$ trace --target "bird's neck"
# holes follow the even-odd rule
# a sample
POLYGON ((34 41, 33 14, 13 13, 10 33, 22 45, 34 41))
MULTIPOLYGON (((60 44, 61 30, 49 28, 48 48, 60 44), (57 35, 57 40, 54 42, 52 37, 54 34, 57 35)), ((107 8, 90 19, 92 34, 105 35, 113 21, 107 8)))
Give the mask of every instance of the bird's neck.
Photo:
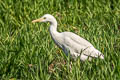
POLYGON ((59 32, 57 30, 57 22, 56 19, 53 23, 52 21, 49 29, 49 31, 53 39, 55 39, 57 35, 58 36, 59 36, 59 32))
POLYGON ((57 32, 57 22, 55 18, 51 23, 50 21, 50 31, 53 32, 57 32))

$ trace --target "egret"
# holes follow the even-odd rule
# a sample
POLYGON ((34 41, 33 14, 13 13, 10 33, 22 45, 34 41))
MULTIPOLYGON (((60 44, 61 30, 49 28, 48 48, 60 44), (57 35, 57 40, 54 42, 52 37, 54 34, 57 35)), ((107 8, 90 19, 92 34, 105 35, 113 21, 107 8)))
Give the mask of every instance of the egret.
POLYGON ((62 49, 64 53, 68 56, 70 53, 70 58, 71 56, 74 60, 75 59, 79 57, 81 61, 82 60, 83 61, 88 60, 92 60, 92 58, 97 58, 104 59, 104 55, 98 50, 95 48, 94 47, 92 44, 83 38, 79 36, 74 33, 70 32, 58 32, 57 29, 57 22, 55 18, 53 18, 55 17, 49 14, 45 14, 45 15, 38 19, 32 21, 32 23, 39 22, 49 22, 50 24, 49 31, 52 38, 56 45, 62 49))

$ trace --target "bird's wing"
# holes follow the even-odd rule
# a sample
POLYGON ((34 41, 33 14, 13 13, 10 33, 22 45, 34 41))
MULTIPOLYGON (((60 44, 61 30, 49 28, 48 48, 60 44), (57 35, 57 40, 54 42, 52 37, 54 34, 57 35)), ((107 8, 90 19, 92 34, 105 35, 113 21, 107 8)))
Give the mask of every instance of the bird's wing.
POLYGON ((86 40, 73 33, 69 32, 63 32, 62 35, 63 33, 63 37, 65 46, 66 46, 75 51, 76 53, 81 54, 80 52, 83 51, 82 54, 86 55, 87 56, 96 57, 101 56, 101 52, 100 52, 96 49, 93 47, 93 45, 86 40))
POLYGON ((64 36, 67 37, 68 37, 72 40, 78 44, 80 44, 82 46, 89 47, 90 46, 94 46, 92 44, 83 38, 71 32, 63 32, 64 36))

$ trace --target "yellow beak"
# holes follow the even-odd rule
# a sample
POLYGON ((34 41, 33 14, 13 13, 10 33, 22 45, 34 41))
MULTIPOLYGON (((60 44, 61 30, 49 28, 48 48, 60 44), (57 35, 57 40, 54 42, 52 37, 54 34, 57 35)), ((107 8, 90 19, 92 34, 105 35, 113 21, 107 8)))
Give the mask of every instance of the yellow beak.
POLYGON ((40 22, 44 20, 45 19, 42 18, 34 20, 33 19, 32 23, 40 22))

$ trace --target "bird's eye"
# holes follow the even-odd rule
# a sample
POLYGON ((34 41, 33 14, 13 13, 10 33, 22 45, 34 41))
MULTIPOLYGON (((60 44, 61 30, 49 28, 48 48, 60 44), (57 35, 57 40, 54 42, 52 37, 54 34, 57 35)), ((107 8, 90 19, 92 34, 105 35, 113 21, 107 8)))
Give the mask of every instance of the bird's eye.
POLYGON ((46 17, 43 18, 46 19, 46 17))

